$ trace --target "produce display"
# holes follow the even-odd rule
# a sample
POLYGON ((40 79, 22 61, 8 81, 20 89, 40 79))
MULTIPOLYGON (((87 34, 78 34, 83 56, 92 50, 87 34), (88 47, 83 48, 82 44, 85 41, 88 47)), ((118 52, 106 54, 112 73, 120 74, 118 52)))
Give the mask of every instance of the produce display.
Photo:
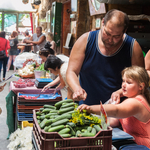
POLYGON ((34 81, 29 79, 21 79, 21 78, 17 81, 15 81, 13 82, 15 87, 18 88, 24 88, 34 86, 34 81))
POLYGON ((78 109, 77 111, 78 104, 73 102, 73 100, 71 99, 66 99, 68 100, 63 100, 56 103, 55 106, 49 105, 45 105, 36 112, 37 120, 38 123, 41 129, 44 129, 45 132, 58 132, 59 135, 64 138, 68 138, 86 137, 94 137, 100 130, 105 129, 107 130, 108 126, 106 122, 104 114, 101 115, 101 118, 95 115, 89 114, 84 109, 81 113, 78 109))
POLYGON ((18 70, 18 74, 22 77, 33 77, 34 75, 34 71, 36 67, 39 67, 39 65, 36 61, 36 60, 31 59, 27 59, 23 64, 23 68, 22 68, 18 70))
POLYGON ((27 65, 23 68, 18 70, 18 74, 21 76, 27 75, 25 76, 29 75, 33 75, 34 73, 34 66, 32 65, 27 65))

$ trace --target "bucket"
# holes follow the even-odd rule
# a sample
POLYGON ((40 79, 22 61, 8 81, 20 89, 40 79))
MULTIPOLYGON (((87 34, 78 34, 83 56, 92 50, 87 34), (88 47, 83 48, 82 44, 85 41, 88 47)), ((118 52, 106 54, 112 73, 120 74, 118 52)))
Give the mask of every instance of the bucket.
POLYGON ((46 77, 46 71, 34 70, 35 79, 36 78, 46 77))

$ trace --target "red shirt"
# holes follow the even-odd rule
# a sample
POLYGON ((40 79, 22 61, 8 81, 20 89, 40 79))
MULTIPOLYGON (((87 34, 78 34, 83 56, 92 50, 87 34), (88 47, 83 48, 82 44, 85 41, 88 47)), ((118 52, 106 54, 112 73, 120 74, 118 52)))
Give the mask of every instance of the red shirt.
POLYGON ((7 56, 8 54, 7 50, 10 49, 9 40, 5 39, 5 38, 0 37, 0 51, 5 50, 7 56), (6 45, 6 40, 7 40, 7 44, 6 45))

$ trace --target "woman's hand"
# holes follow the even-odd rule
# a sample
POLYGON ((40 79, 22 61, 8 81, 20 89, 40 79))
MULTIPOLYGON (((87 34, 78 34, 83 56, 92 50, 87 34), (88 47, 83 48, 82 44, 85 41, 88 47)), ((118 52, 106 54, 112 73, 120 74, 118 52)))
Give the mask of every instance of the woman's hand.
POLYGON ((41 92, 45 92, 49 87, 50 89, 50 85, 48 84, 45 86, 44 87, 41 92))
POLYGON ((91 113, 91 111, 90 106, 86 105, 87 104, 83 104, 79 106, 78 109, 78 110, 82 111, 85 110, 89 113, 91 113))

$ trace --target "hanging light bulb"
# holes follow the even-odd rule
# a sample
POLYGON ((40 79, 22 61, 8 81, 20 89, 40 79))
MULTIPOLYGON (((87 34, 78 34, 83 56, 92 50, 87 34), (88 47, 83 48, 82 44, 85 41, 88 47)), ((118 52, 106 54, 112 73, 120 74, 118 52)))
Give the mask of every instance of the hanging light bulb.
POLYGON ((23 3, 26 4, 30 1, 28 0, 22 0, 23 3))

